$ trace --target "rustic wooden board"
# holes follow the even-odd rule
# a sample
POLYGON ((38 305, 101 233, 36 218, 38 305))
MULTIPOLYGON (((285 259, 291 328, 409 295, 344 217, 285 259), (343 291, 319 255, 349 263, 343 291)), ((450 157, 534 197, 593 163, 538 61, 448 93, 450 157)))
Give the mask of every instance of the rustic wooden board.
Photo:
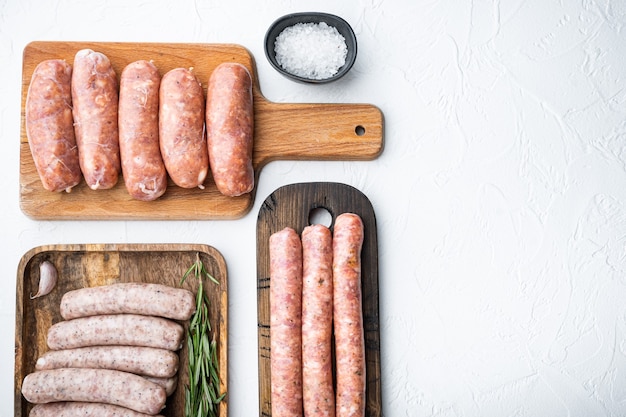
MULTIPOLYGON (((199 244, 184 245, 179 244, 90 244, 86 245, 53 245, 37 247, 26 253, 21 259, 18 267, 16 301, 15 370, 14 417, 27 417, 32 405, 21 396, 21 387, 24 376, 34 371, 37 358, 47 350, 46 335, 51 325, 62 320, 60 313, 60 303, 63 293, 73 289, 122 282, 151 282, 179 287, 182 276, 199 256, 209 272, 219 281, 220 285, 205 283, 205 291, 209 297, 211 322, 218 342, 218 353, 220 368, 221 392, 227 392, 228 375, 227 356, 228 351, 227 292, 227 267, 222 255, 213 247, 199 244), (57 267, 59 275, 58 283, 50 294, 31 301, 30 294, 36 294, 39 280, 39 265, 47 259, 57 267)), ((162 414, 168 417, 178 417, 184 414, 184 387, 188 383, 187 366, 187 349, 186 345, 179 351, 181 364, 177 389, 168 399, 162 414)), ((219 416, 228 416, 228 395, 219 407, 219 416)), ((182 286, 197 292, 197 281, 189 278, 182 286)), ((188 330, 188 321, 184 325, 188 330)))
POLYGON ((332 230, 335 218, 342 213, 351 212, 359 215, 363 220, 365 233, 362 251, 362 300, 365 331, 367 385, 366 390, 366 417, 382 417, 380 345, 378 298, 378 259, 376 222, 374 210, 368 198, 358 190, 348 185, 336 183, 300 183, 281 187, 267 197, 260 209, 257 221, 257 287, 259 386, 259 415, 263 417, 271 416, 270 384, 271 380, 270 363, 270 317, 269 294, 270 279, 269 238, 271 234, 289 226, 300 234, 305 227, 311 224, 310 219, 316 209, 326 209, 332 220, 328 225, 332 230))
POLYGON ((137 43, 93 42, 37 42, 26 45, 23 55, 20 159, 20 205, 23 212, 31 218, 43 220, 116 219, 234 219, 244 216, 253 206, 256 188, 249 194, 234 198, 220 195, 211 176, 206 180, 204 190, 179 188, 170 181, 166 193, 157 201, 145 202, 133 200, 129 195, 121 179, 113 189, 93 191, 83 181, 69 193, 52 193, 43 188, 35 168, 25 131, 24 106, 32 74, 37 64, 45 59, 60 58, 72 63, 75 53, 83 47, 106 53, 119 77, 125 65, 139 59, 153 60, 162 74, 176 67, 193 67, 205 90, 212 70, 221 62, 239 62, 249 69, 253 77, 255 124, 253 163, 257 184, 262 166, 274 160, 368 160, 376 158, 383 150, 383 116, 378 108, 370 104, 295 103, 273 103, 264 98, 260 90, 253 57, 243 46, 229 44, 137 43))

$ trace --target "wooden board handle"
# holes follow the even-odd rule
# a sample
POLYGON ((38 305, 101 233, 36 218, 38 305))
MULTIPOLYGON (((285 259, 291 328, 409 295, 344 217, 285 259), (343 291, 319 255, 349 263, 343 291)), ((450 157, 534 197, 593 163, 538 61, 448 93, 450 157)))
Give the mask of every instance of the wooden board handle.
POLYGON ((255 127, 255 137, 256 137, 254 166, 260 167, 273 160, 370 160, 375 158, 383 151, 383 115, 378 107, 368 104, 327 104, 277 103, 266 101, 259 101, 256 105, 262 108, 256 112, 255 127))

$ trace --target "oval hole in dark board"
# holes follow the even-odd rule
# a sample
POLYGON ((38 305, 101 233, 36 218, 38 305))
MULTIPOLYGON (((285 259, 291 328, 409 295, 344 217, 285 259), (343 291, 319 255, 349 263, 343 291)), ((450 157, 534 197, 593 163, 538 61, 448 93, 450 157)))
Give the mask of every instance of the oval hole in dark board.
POLYGON ((317 224, 321 224, 327 227, 330 227, 332 223, 332 215, 327 209, 322 207, 312 209, 309 213, 309 225, 317 224))

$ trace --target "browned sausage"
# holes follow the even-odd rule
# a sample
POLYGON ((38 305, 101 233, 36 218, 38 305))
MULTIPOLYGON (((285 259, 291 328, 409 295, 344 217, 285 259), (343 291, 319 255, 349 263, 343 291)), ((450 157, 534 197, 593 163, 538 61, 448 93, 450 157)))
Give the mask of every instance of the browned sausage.
POLYGON ((29 374, 24 379, 22 385, 22 393, 26 400, 34 404, 64 401, 74 401, 97 402, 122 406, 145 414, 156 414, 163 409, 166 399, 165 390, 159 385, 149 381, 142 377, 131 373, 105 369, 94 369, 64 368, 51 370, 39 371, 29 374))
POLYGON ((333 232, 333 277, 334 329, 336 360, 336 417, 353 416, 363 417, 365 413, 365 351, 362 309, 361 282, 361 252, 364 236, 364 228, 362 220, 357 214, 345 213, 336 217, 333 232))
POLYGON ((65 320, 81 317, 106 314, 114 314, 125 313, 157 316, 179 320, 188 320, 195 311, 195 295, 189 290, 153 283, 134 283, 120 283, 91 287, 82 288, 66 292, 61 299, 60 310, 61 315, 65 320))
POLYGON ((71 65, 62 60, 53 59, 44 61, 38 64, 33 73, 27 94, 25 109, 25 127, 29 145, 37 171, 43 186, 47 190, 56 192, 64 190, 68 192, 82 180, 82 174, 80 168, 73 124, 72 109, 71 86, 72 69, 71 65))
POLYGON ((211 74, 207 90, 206 123, 209 158, 211 171, 217 187, 222 194, 229 196, 238 196, 252 191, 254 184, 254 174, 252 162, 253 146, 254 118, 252 84, 251 75, 246 67, 237 63, 221 63, 211 74))
POLYGON ((38 358, 35 368, 41 370, 64 368, 82 368, 113 369, 137 374, 164 378, 174 376, 178 370, 179 362, 178 354, 170 350, 140 346, 90 346, 78 348, 48 351, 38 358))
MULTIPOLYGON (((142 413, 123 407, 110 404, 98 403, 76 402, 52 402, 54 403, 40 404, 35 405, 29 413, 29 417, 149 417, 149 414, 142 413)), ((153 417, 163 417, 159 415, 153 417)))
POLYGON ((302 295, 302 355, 303 377, 303 397, 304 415, 311 416, 335 416, 335 407, 332 370, 331 342, 332 330, 333 296, 332 279, 332 237, 329 228, 320 224, 304 227, 302 235, 303 282, 302 295))
POLYGON ((177 68, 168 72, 162 77, 160 89, 159 118, 159 136, 161 153, 168 173, 174 183, 183 188, 202 188, 208 172, 208 152, 204 126, 204 117, 205 103, 204 94, 201 84, 190 69, 177 68))
POLYGON ((118 121, 118 83, 116 74, 107 56, 89 49, 82 49, 75 54, 72 81, 72 87, 73 115, 81 169, 86 182, 91 189, 109 189, 116 185, 121 170, 119 150, 118 121))
POLYGON ((182 347, 183 327, 176 322, 165 318, 130 314, 114 314, 110 315, 101 315, 78 318, 53 324, 48 331, 47 340, 49 348, 54 350, 69 349, 88 346, 111 345, 147 346, 175 351, 182 347))
POLYGON ((272 416, 303 416, 302 394, 302 358, 301 343, 302 323, 301 319, 302 271, 302 248, 300 238, 292 228, 286 228, 271 235, 269 241, 270 269, 270 336, 271 404, 272 416))
POLYGON ((145 201, 151 201, 157 199, 165 193, 167 186, 167 174, 160 151, 158 118, 160 75, 158 69, 152 62, 141 60, 127 65, 122 72, 120 79, 119 106, 119 140, 122 171, 125 185, 130 195, 135 199, 145 201))

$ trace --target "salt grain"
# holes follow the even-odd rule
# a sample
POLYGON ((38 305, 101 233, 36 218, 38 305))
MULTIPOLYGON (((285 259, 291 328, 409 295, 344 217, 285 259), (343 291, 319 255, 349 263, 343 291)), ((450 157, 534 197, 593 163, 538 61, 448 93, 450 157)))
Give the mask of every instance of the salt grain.
POLYGON ((347 49, 345 39, 336 28, 324 22, 317 23, 298 23, 283 30, 276 39, 275 46, 276 60, 283 69, 294 75, 309 79, 320 80, 332 77, 346 63, 347 49))

